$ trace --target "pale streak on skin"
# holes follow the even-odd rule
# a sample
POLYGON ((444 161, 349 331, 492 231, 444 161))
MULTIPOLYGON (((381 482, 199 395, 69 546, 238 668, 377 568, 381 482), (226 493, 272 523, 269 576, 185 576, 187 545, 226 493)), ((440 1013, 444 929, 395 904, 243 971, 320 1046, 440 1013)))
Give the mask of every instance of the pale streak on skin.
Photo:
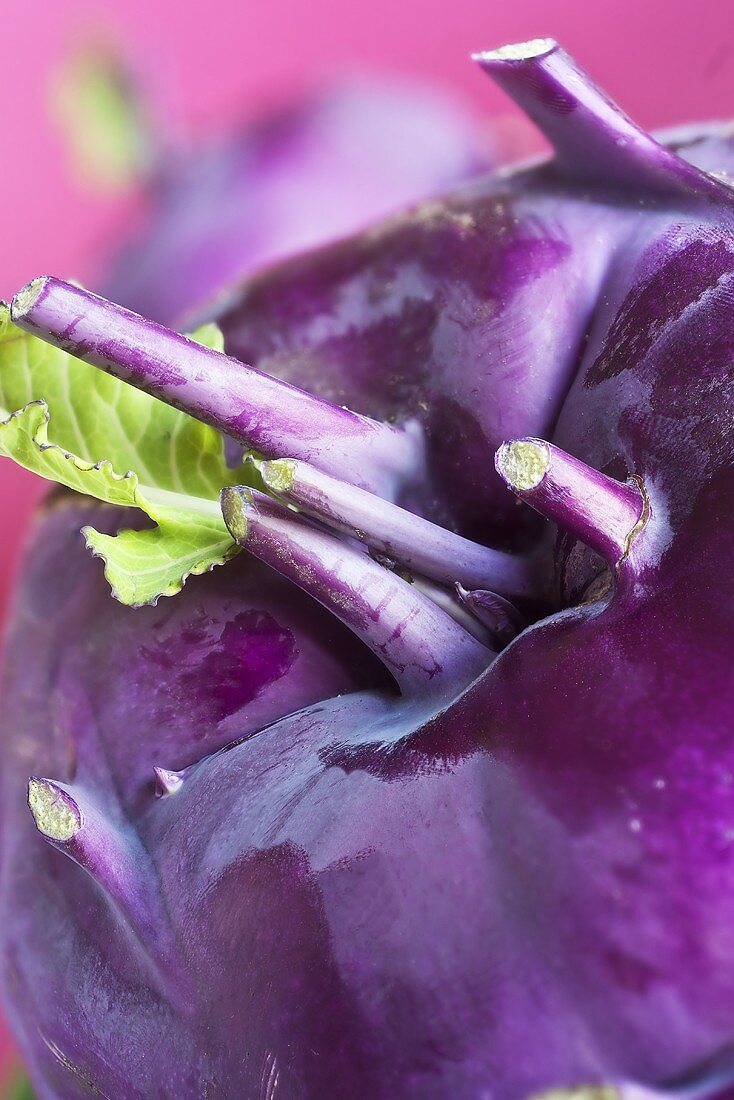
POLYGON ((261 1100, 275 1100, 276 1092, 279 1082, 279 1072, 277 1060, 277 1056, 273 1051, 268 1051, 265 1056, 263 1068, 261 1075, 261 1100))
POLYGON ((113 1100, 107 1093, 102 1092, 89 1076, 69 1058, 53 1040, 49 1040, 39 1027, 38 1033, 42 1041, 55 1060, 75 1078, 79 1081, 83 1089, 91 1095, 99 1097, 103 1100, 113 1100))

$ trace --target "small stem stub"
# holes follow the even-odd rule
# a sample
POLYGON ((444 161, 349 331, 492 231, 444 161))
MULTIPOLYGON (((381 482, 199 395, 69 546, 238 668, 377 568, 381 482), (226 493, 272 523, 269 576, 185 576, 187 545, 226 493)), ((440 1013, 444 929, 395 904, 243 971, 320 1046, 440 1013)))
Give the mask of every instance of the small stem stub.
POLYGON ((34 776, 29 779, 27 795, 28 804, 39 832, 48 839, 59 844, 66 844, 75 837, 82 827, 82 815, 79 807, 72 797, 57 784, 34 776))
POLYGON ((494 592, 483 590, 468 591, 457 583, 456 588, 457 595, 463 604, 489 632, 491 636, 502 649, 509 644, 528 624, 526 617, 511 603, 494 592))
POLYGON ((616 481, 559 448, 543 440, 529 438, 503 443, 496 455, 496 469, 511 490, 540 513, 574 535, 614 566, 627 555, 632 541, 643 527, 647 517, 647 504, 638 479, 633 479, 626 484, 616 481))
POLYGON ((156 797, 165 797, 173 794, 180 790, 184 781, 184 773, 155 766, 153 770, 155 778, 155 789, 156 797))

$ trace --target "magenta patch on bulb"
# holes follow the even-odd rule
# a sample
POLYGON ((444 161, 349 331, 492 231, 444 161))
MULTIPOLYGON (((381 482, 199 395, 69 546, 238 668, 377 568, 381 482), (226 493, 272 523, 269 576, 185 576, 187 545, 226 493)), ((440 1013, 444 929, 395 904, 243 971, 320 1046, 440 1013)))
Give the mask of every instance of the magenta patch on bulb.
POLYGON ((298 652, 292 632, 279 624, 269 612, 254 609, 241 612, 223 625, 203 619, 188 624, 177 638, 169 638, 143 650, 143 657, 166 672, 179 669, 174 681, 178 698, 189 706, 204 705, 216 720, 222 720, 248 704, 268 685, 284 676, 292 666, 298 652))

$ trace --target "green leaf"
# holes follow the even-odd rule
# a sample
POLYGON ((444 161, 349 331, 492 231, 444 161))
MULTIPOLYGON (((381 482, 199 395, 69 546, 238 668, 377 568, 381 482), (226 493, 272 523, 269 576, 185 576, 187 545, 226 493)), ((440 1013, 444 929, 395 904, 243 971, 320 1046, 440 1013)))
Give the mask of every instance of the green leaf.
MULTIPOLYGON (((41 476, 110 504, 141 509, 152 521, 153 527, 110 536, 85 527, 86 545, 105 561, 105 574, 116 598, 133 607, 155 602, 160 596, 178 593, 188 576, 200 574, 224 562, 238 552, 221 517, 218 500, 222 486, 252 481, 249 467, 229 468, 226 464, 222 439, 217 431, 14 327, 6 306, 0 306, 0 452, 41 476)), ((207 346, 221 346, 221 332, 211 324, 193 335, 207 346)))
POLYGON ((149 515, 158 522, 154 530, 126 530, 113 537, 86 526, 82 531, 88 548, 105 561, 105 575, 115 596, 120 602, 135 607, 154 602, 161 596, 175 596, 189 576, 201 574, 223 564, 238 552, 238 547, 232 540, 220 516, 198 516, 193 521, 191 513, 183 510, 145 508, 149 515))
POLYGON ((191 335, 191 339, 195 340, 203 346, 219 352, 224 352, 224 339, 222 331, 216 323, 211 322, 202 325, 191 335))

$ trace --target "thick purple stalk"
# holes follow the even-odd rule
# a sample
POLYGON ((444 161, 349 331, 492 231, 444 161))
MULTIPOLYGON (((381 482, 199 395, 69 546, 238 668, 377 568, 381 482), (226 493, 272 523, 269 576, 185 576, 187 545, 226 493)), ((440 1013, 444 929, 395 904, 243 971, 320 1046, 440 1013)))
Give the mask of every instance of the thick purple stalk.
POLYGON ((19 327, 192 415, 267 456, 278 456, 285 450, 345 479, 390 495, 396 482, 414 477, 421 467, 422 443, 418 426, 391 427, 320 399, 223 354, 210 349, 85 290, 50 276, 29 282, 12 300, 12 318, 19 327))
POLYGON ((727 185, 691 165, 663 146, 633 122, 591 79, 553 39, 537 39, 474 55, 480 65, 535 123, 555 148, 559 167, 574 178, 592 181, 611 188, 619 186, 679 200, 686 197, 731 202, 734 195, 727 185))
POLYGON ((449 616, 407 582, 362 553, 264 495, 246 488, 229 488, 222 491, 222 510, 229 530, 238 543, 306 591, 344 623, 373 651, 394 677, 404 696, 456 694, 487 666, 492 654, 449 616))
POLYGON ((445 584, 452 585, 457 581, 470 588, 493 588, 512 596, 529 596, 533 590, 533 563, 526 558, 479 545, 379 497, 326 474, 312 466, 292 458, 262 463, 261 473, 268 488, 310 515, 327 522, 329 526, 354 537, 408 568, 445 584))
POLYGON ((189 991, 182 988, 176 977, 179 966, 178 952, 155 882, 155 873, 149 858, 134 833, 128 833, 106 818, 98 807, 83 792, 75 790, 73 796, 67 786, 44 778, 33 776, 28 781, 28 805, 39 833, 50 843, 89 874, 109 899, 150 960, 164 995, 187 998, 189 991))
POLYGON ((647 519, 648 506, 638 482, 623 484, 605 475, 544 440, 529 438, 504 443, 496 453, 496 469, 512 491, 544 516, 575 535, 613 565, 626 556, 633 541, 647 519))

